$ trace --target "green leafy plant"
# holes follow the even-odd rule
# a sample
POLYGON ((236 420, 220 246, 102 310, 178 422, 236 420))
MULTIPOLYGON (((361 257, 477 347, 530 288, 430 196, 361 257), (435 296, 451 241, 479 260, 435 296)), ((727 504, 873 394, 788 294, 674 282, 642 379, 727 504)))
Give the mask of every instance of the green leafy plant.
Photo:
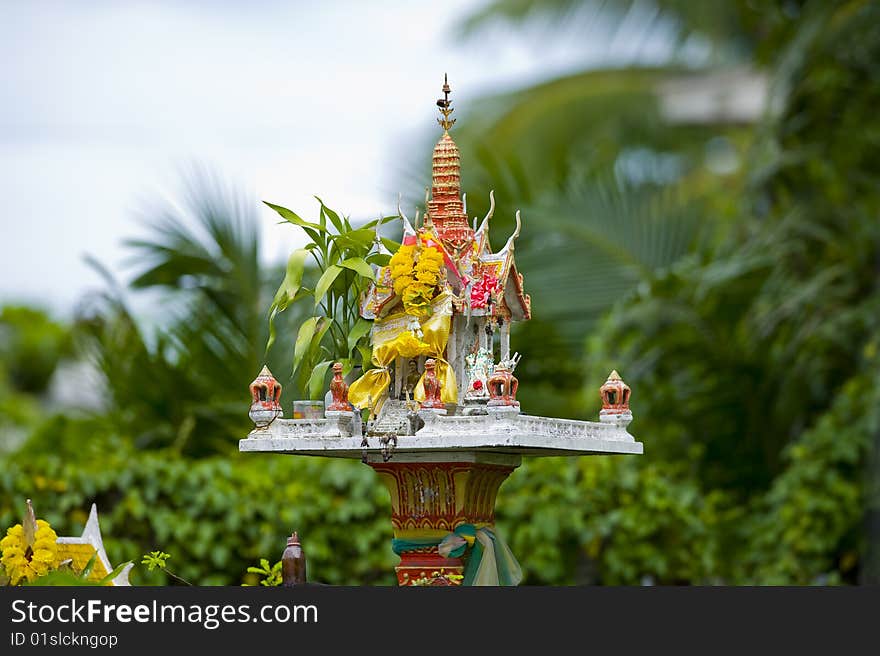
POLYGON ((252 566, 247 568, 248 573, 256 574, 263 577, 260 581, 260 585, 265 586, 280 586, 282 581, 281 570, 282 564, 281 560, 270 566, 269 560, 261 558, 259 567, 252 566))
POLYGON ((167 560, 170 558, 170 554, 164 552, 160 550, 161 551, 153 551, 143 556, 141 563, 147 565, 149 571, 152 571, 157 568, 161 569, 167 574, 177 580, 187 585, 193 585, 189 582, 168 569, 166 565, 167 560))
POLYGON ((170 555, 161 551, 154 551, 144 555, 141 564, 147 565, 149 571, 152 571, 156 568, 165 569, 166 562, 170 555))
MULTIPOLYGON (((343 372, 348 373, 355 364, 368 364, 370 360, 369 333, 372 323, 359 316, 359 297, 374 278, 372 265, 385 266, 390 258, 387 254, 372 252, 379 226, 398 217, 392 216, 375 219, 355 229, 348 218, 329 208, 318 198, 320 205, 318 222, 305 220, 287 208, 267 202, 285 221, 302 229, 311 241, 305 247, 295 250, 288 259, 285 276, 269 308, 269 336, 266 349, 267 353, 275 339, 275 317, 297 301, 312 302, 311 315, 300 324, 296 335, 291 376, 298 377, 299 388, 308 392, 309 398, 319 398, 327 372, 332 363, 337 361, 343 363, 343 372), (313 284, 309 279, 309 272, 316 274, 313 284), (310 264, 314 264, 314 271, 310 272, 310 264)), ((394 242, 384 240, 388 246, 397 247, 394 242)))

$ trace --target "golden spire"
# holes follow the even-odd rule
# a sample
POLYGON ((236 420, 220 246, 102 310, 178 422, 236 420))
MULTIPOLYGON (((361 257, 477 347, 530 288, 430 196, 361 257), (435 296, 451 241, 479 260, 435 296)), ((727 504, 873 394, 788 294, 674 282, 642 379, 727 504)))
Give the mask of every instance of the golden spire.
POLYGON ((424 222, 424 228, 433 230, 447 249, 457 258, 466 246, 473 242, 473 229, 468 225, 461 196, 460 171, 460 156, 458 148, 447 130, 456 122, 451 116, 453 110, 449 98, 450 88, 448 84, 448 78, 444 76, 443 92, 445 97, 436 100, 442 116, 438 121, 444 131, 434 148, 432 155, 432 183, 430 197, 427 201, 427 209, 424 222))
POLYGON ((445 97, 437 100, 437 105, 443 117, 436 119, 446 133, 456 121, 454 118, 450 119, 450 116, 454 110, 451 106, 451 102, 448 97, 451 90, 448 84, 448 79, 447 74, 444 74, 444 83, 442 90, 445 97))

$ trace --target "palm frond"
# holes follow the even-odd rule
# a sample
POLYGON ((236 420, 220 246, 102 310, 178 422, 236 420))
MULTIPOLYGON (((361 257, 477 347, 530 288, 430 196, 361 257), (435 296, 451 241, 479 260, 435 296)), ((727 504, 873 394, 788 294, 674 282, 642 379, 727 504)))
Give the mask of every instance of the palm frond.
POLYGON ((503 26, 521 31, 532 29, 538 36, 557 37, 562 28, 607 47, 625 31, 646 41, 662 37, 671 42, 673 55, 697 38, 719 58, 731 59, 744 56, 752 50, 762 31, 757 9, 748 4, 731 1, 645 0, 493 0, 484 7, 460 20, 455 29, 457 35, 467 38, 474 38, 487 32, 489 28, 503 26))
POLYGON ((581 341, 595 320, 614 303, 627 295, 638 281, 671 265, 688 252, 701 230, 697 206, 681 197, 675 190, 661 192, 627 187, 612 179, 588 178, 568 183, 564 194, 548 194, 524 213, 527 220, 521 245, 517 250, 518 267, 525 273, 526 284, 533 298, 533 312, 536 317, 555 323, 565 338, 576 344, 581 341))
MULTIPOLYGON (((127 290, 113 280, 104 293, 92 298, 90 307, 81 308, 79 325, 83 343, 105 377, 112 399, 112 414, 120 434, 128 436, 141 448, 171 447, 197 454, 229 450, 246 427, 247 383, 262 366, 267 329, 264 312, 271 290, 283 274, 279 268, 261 269, 259 258, 259 236, 253 203, 223 185, 216 177, 198 171, 187 177, 181 207, 168 201, 146 204, 141 214, 148 234, 125 242, 131 254, 127 263, 134 276, 127 290), (160 300, 147 307, 147 318, 130 309, 128 298, 152 295, 160 300)), ((284 325, 297 318, 295 312, 282 319, 284 325)), ((270 366, 278 366, 277 355, 270 353, 270 366)))

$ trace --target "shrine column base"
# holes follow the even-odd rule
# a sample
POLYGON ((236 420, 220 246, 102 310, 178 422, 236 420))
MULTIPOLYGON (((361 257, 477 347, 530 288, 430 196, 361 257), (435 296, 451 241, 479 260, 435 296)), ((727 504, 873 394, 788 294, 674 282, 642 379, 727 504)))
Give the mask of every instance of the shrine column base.
POLYGON ((461 585, 466 558, 444 558, 435 545, 412 548, 412 543, 438 542, 462 524, 472 524, 477 529, 494 525, 495 500, 501 484, 522 461, 519 455, 482 454, 474 452, 434 452, 425 454, 394 453, 391 460, 384 462, 379 454, 369 454, 367 462, 379 475, 391 495, 393 535, 396 541, 404 541, 411 547, 400 551, 401 562, 396 568, 399 585, 461 585))

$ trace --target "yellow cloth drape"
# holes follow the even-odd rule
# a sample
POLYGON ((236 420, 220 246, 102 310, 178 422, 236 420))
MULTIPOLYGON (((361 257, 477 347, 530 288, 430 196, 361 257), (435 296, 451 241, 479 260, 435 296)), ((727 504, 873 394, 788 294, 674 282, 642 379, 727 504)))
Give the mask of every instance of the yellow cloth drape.
POLYGON ((390 383, 390 375, 388 371, 388 365, 394 358, 393 352, 386 361, 379 358, 374 349, 371 362, 378 367, 370 370, 350 385, 348 393, 348 400, 355 408, 360 409, 371 406, 381 407, 381 401, 390 383))
MULTIPOLYGON (((441 385, 441 400, 445 403, 457 403, 457 382, 453 368, 442 356, 449 338, 451 319, 451 314, 441 315, 435 315, 431 317, 422 324, 423 341, 427 348, 420 354, 436 359, 435 373, 441 385)), ((414 399, 420 403, 425 400, 424 381, 425 376, 424 371, 417 384, 413 394, 414 399)))
MULTIPOLYGON (((445 292, 432 301, 430 315, 422 321, 402 312, 375 321, 372 331, 372 362, 376 368, 368 371, 349 387, 348 400, 358 409, 373 405, 378 409, 381 405, 391 381, 388 367, 396 357, 412 358, 424 355, 437 359, 436 374, 441 383, 441 399, 445 402, 454 404, 457 400, 457 385, 453 368, 441 357, 450 335, 452 310, 451 295, 445 292), (416 324, 421 333, 420 337, 413 329, 416 324)), ((423 376, 413 394, 417 401, 424 401, 423 376)))
POLYGON ((374 407, 378 410, 383 400, 391 381, 388 367, 400 353, 401 346, 406 348, 405 339, 399 339, 413 333, 406 331, 401 315, 394 315, 382 320, 375 320, 372 332, 372 350, 371 361, 376 368, 369 370, 360 378, 352 383, 349 388, 348 395, 349 402, 356 408, 374 407), (400 330, 404 331, 398 336, 400 330))

